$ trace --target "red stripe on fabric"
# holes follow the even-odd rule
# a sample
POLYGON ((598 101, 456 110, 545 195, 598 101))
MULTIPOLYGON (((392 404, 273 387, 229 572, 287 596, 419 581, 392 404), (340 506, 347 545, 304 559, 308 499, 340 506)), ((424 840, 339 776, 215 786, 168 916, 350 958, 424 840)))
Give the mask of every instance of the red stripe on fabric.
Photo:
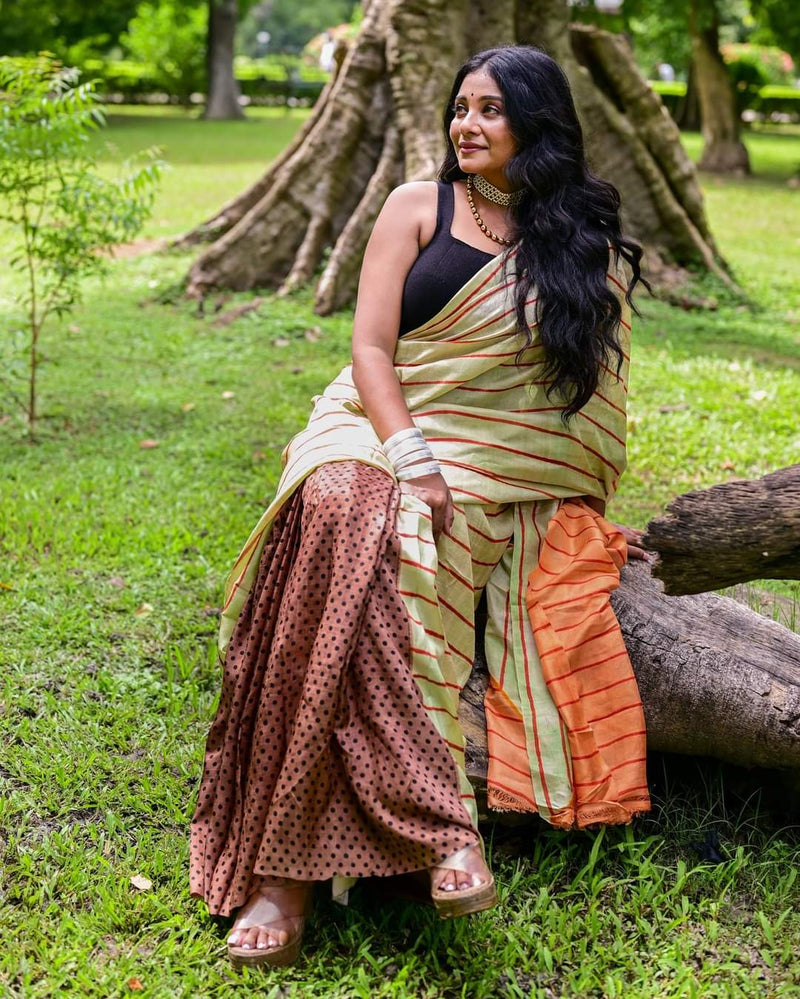
POLYGON ((472 524, 468 523, 468 528, 486 540, 496 544, 506 544, 513 536, 513 534, 502 538, 495 538, 483 532, 472 524))
MULTIPOLYGON (((477 445, 517 455, 534 460, 539 460, 547 464, 554 465, 572 470, 587 478, 603 483, 598 477, 570 463, 505 445, 495 444, 488 444, 484 441, 463 437, 428 437, 428 443, 463 443, 477 445)), ((612 464, 604 459, 605 463, 614 468, 612 464)), ((620 474, 618 470, 614 469, 615 473, 620 474)))
MULTIPOLYGON (((501 689, 504 689, 505 674, 508 660, 509 646, 508 637, 510 613, 510 584, 506 593, 506 597, 504 607, 503 630, 503 649, 502 658, 500 666, 499 685, 501 689)), ((486 711, 490 710, 486 705, 486 711)), ((498 717, 507 717, 503 716, 498 715, 498 717)))
POLYGON ((545 545, 552 550, 569 557, 576 563, 591 562, 601 562, 604 564, 608 564, 608 560, 588 559, 575 559, 573 552, 559 547, 554 544, 547 537, 544 540, 545 545))
POLYGON ((444 635, 438 633, 430 629, 424 627, 424 622, 420 619, 415 618, 406 607, 406 612, 410 620, 420 627, 426 634, 441 640, 444 640, 444 635))
POLYGON ((236 591, 241 587, 241 583, 252 561, 252 553, 259 543, 265 532, 266 528, 262 528, 258 533, 245 547, 237 560, 238 565, 246 556, 246 560, 241 572, 232 585, 230 596, 223 606, 223 610, 227 609, 236 594, 236 591))
MULTIPOLYGON (((520 352, 516 351, 490 352, 480 352, 476 351, 462 356, 458 358, 459 362, 463 362, 470 359, 477 358, 486 358, 495 359, 499 357, 514 357, 520 352)), ((432 362, 428 361, 422 361, 420 362, 414 362, 398 363, 393 366, 400 369, 428 366, 432 362)), ((426 383, 428 384, 448 384, 450 383, 459 384, 459 380, 451 380, 442 379, 426 383)), ((504 365, 517 367, 519 365, 504 365)))
POLYGON ((405 591, 398 589, 399 593, 404 596, 415 597, 422 600, 427 603, 433 606, 437 606, 437 601, 432 600, 418 593, 410 591, 405 591))
MULTIPOLYGON (((584 580, 560 580, 559 585, 566 587, 581 586, 597 580, 609 578, 607 574, 603 574, 584 580)), ((529 587, 529 591, 535 593, 550 587, 546 583, 536 587, 529 587)), ((540 565, 539 569, 547 575, 557 577, 561 574, 558 572, 551 572, 540 565)))
POLYGON ((495 567, 498 563, 500 559, 493 561, 489 562, 476 559, 473 557, 472 559, 473 565, 479 566, 490 567, 495 567))
POLYGON ((428 711, 440 712, 444 712, 457 721, 459 716, 444 707, 429 705, 423 702, 423 707, 428 711))
POLYGON ((439 320, 435 324, 432 320, 427 324, 419 329, 432 331, 439 323, 447 320, 456 311, 464 307, 475 295, 479 294, 482 290, 499 272, 502 268, 503 264, 501 260, 496 267, 487 276, 462 302, 455 306, 439 320))
POLYGON ((627 384, 624 380, 621 375, 617 375, 617 372, 613 370, 607 365, 602 362, 601 361, 599 366, 607 372, 611 376, 618 381, 618 383, 622 385, 624 391, 627 392, 628 388, 627 384))
POLYGON ((415 539, 420 541, 424 544, 433 545, 435 548, 435 542, 429 539, 423 537, 419 535, 411 534, 400 532, 396 532, 397 536, 408 539, 415 539))
MULTIPOLYGON (((477 387, 464 385, 463 391, 486 393, 497 393, 511 391, 520 388, 526 388, 532 384, 529 380, 521 383, 515 383, 509 386, 492 388, 486 387, 477 387)), ((548 410, 544 408, 540 410, 530 410, 530 412, 543 412, 548 410)), ((550 409, 560 409, 563 407, 550 407, 550 409)), ((519 412, 515 410, 512 412, 519 412)))
POLYGON ((587 691, 583 691, 577 698, 555 704, 559 711, 566 706, 577 703, 582 700, 606 691, 627 682, 635 681, 635 677, 631 675, 610 683, 602 687, 587 691))
POLYGON ((591 636, 576 644, 571 646, 565 647, 564 651, 569 652, 581 647, 597 639, 612 633, 618 632, 619 626, 617 622, 612 625, 607 630, 591 636))
POLYGON ((415 561, 401 557, 399 560, 401 563, 409 565, 415 567, 424 571, 434 576, 437 574, 435 569, 433 569, 415 561))
MULTIPOLYGON (((530 485, 530 479, 492 472, 483 467, 476 466, 469 463, 440 457, 439 461, 444 466, 468 470, 477 474, 491 481, 524 489, 528 492, 540 495, 544 492, 540 487, 530 485)), ((486 503, 492 502, 487 498, 486 503)))
POLYGON ((625 445, 625 441, 612 432, 610 429, 606 427, 598 421, 589 416, 581 409, 578 413, 585 419, 601 430, 624 447, 625 445))
POLYGON ((488 704, 484 704, 485 711, 497 718, 513 721, 519 724, 523 724, 523 719, 520 717, 510 716, 503 714, 492 708, 488 704))
POLYGON ((627 288, 621 284, 615 276, 609 272, 607 272, 606 277, 614 283, 618 287, 624 292, 627 292, 627 288))
POLYGON ((624 416, 626 415, 625 410, 608 399, 598 391, 596 390, 594 394, 609 406, 617 411, 624 416))
MULTIPOLYGON (((646 756, 625 761, 610 768, 609 767, 608 773, 612 773, 626 766, 646 761, 646 756)), ((590 781, 584 782, 574 782, 575 787, 593 786, 607 780, 607 775, 590 781)))
POLYGON ((608 590, 604 588, 561 601, 539 605, 544 609, 550 609, 565 606, 581 600, 588 600, 591 598, 599 596, 608 599, 608 590))
POLYGON ((454 570, 444 562, 440 562, 440 568, 447 572, 455 579, 474 593, 474 585, 459 573, 454 570))
MULTIPOLYGON (((438 321, 430 331, 440 335, 444 333, 475 310, 481 304, 514 284, 514 278, 490 289, 467 305, 468 299, 454 309, 451 316, 438 321)), ((472 331, 457 336, 445 337, 446 342, 455 342, 470 335, 472 331)), ((503 318, 499 315, 498 319, 503 318)))
POLYGON ((448 642, 447 647, 450 652, 453 653, 460 658, 471 667, 474 665, 473 659, 470 658, 465 654, 456 648, 455 646, 448 642))
POLYGON ((493 501, 489 498, 455 485, 450 485, 451 493, 456 492, 473 498, 481 502, 489 503, 493 501))
POLYGON ((567 519, 575 521, 589 520, 593 525, 597 518, 590 513, 586 508, 579 508, 574 504, 566 504, 564 507, 564 514, 567 519))
POLYGON ((414 653, 426 656, 435 660, 438 661, 438 656, 428 650, 424 650, 413 646, 411 646, 411 651, 414 653))
MULTIPOLYGON (((460 342, 468 340, 486 329, 501 323, 503 319, 515 312, 513 307, 503 312, 495 315, 483 323, 477 326, 472 328, 465 333, 456 335, 448 338, 448 342, 460 342)), ((501 287, 509 287, 510 283, 501 287)))
MULTIPOLYGON (((553 809, 545 774, 538 729, 536 708, 530 682, 530 665, 526 638, 524 628, 520 628, 520 635, 523 659, 523 669, 533 728, 534 745, 542 788, 548 808, 553 809)), ((520 621, 524 621, 526 612, 525 601, 525 592, 523 584, 523 559, 519 558, 518 593, 520 621)), ((523 553, 526 549, 525 517, 519 511, 518 518, 520 533, 519 543, 523 553)))
POLYGON ((627 732, 607 742, 598 744, 598 749, 601 749, 620 741, 633 736, 646 735, 646 729, 642 729, 629 732, 627 732))
POLYGON ((512 765, 507 761, 502 758, 495 756, 488 752, 488 759, 502 766, 522 775, 530 779, 530 771, 526 771, 522 769, 512 765))
POLYGON ((474 623, 465 617, 455 608, 440 596, 439 597, 439 603, 450 611, 453 615, 457 617, 472 630, 474 630, 474 623))
POLYGON ((633 708, 637 708, 642 709, 641 700, 637 700, 636 702, 619 708, 605 715, 587 720, 589 725, 595 724, 599 721, 601 721, 633 708))
POLYGON ((465 751, 463 747, 441 736, 444 742, 452 749, 456 750, 460 755, 464 755, 465 751))
POLYGON ((622 790, 618 792, 618 796, 621 800, 622 795, 628 794, 632 791, 641 790, 649 790, 647 783, 643 785, 638 785, 629 787, 622 790))
POLYGON ((419 680, 423 680, 438 686, 454 689, 458 691, 462 689, 459 685, 443 681, 436 680, 418 673, 412 673, 412 678, 419 680))
POLYGON ((454 535, 448 532, 444 532, 446 537, 447 537, 455 544, 461 548, 469 553, 471 553, 470 547, 454 535))
POLYGON ((568 537, 572 538, 576 538, 587 531, 593 529, 594 523, 592 522, 582 529, 574 534, 572 534, 560 525, 558 525, 560 528, 562 533, 568 537))
MULTIPOLYGON (((468 332, 449 338, 448 342, 460 342, 466 340, 499 323, 508 316, 516 313, 516 305, 506 311, 494 316, 482 324, 469 330, 468 332)), ((525 305, 532 305, 536 303, 537 298, 526 300, 525 305)), ((510 282, 500 288, 509 287, 514 282, 510 282)), ((537 323, 532 323, 533 327, 537 326, 537 323)))
MULTIPOLYGON (((581 439, 565 432, 548 429, 528 422, 512 420, 500 417, 492 417, 480 414, 448 409, 419 411, 414 414, 418 417, 444 415, 453 415, 470 418, 482 422, 497 423, 514 426, 556 437, 566 439, 576 444, 608 466, 617 476, 622 472, 608 459, 599 452, 585 444, 581 439)), ((486 445, 504 450, 516 450, 494 444, 486 445)), ((567 463, 558 462, 566 467, 577 468, 567 463)), ((429 442, 436 438, 428 438, 429 442)), ((482 442, 470 441, 473 443, 484 443, 482 442)), ((516 451, 516 453, 524 454, 524 452, 516 451)))
POLYGON ((537 562, 541 558, 541 554, 543 538, 538 526, 536 519, 537 509, 538 503, 533 503, 531 519, 533 526, 537 536, 537 562))
POLYGON ((524 744, 520 744, 511 739, 498 730, 490 728, 487 724, 487 733, 491 734, 500 738, 519 749, 527 752, 527 748, 524 744))
POLYGON ((559 675, 548 680, 548 684, 555 683, 568 676, 576 675, 576 674, 621 657, 627 655, 627 650, 624 649, 619 652, 597 661, 567 671, 559 675))

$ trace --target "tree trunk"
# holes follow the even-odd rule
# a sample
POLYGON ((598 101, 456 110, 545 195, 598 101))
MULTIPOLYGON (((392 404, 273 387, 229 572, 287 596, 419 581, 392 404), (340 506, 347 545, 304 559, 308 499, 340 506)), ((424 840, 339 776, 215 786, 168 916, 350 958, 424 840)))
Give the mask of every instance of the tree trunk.
MULTIPOLYGON (((621 586, 612 597, 637 680, 646 718, 648 749, 677 754, 710 757, 744 766, 786 770, 800 773, 800 636, 727 598, 713 595, 666 597, 644 563, 636 562, 624 567, 621 586)), ((477 655, 475 669, 461 697, 460 718, 468 741, 467 773, 480 794, 485 788, 487 753, 483 700, 488 680, 482 651, 477 655)))
POLYGON ((209 0, 209 9, 206 60, 208 87, 208 94, 204 117, 208 119, 236 119, 245 117, 238 101, 240 94, 239 87, 234 75, 234 46, 238 7, 238 0, 209 0))
POLYGON ((680 131, 698 131, 702 128, 695 70, 693 65, 690 61, 687 78, 686 93, 678 102, 674 117, 680 131))
POLYGON ((753 481, 730 482, 680 496, 670 504, 665 515, 650 522, 644 540, 645 545, 660 555, 653 574, 662 581, 668 594, 699 593, 757 579, 800 579, 800 463, 753 481))
POLYGON ((742 176, 750 172, 748 152, 740 139, 740 121, 732 81, 719 50, 719 19, 715 0, 691 0, 689 11, 689 27, 692 43, 692 63, 697 86, 704 143, 699 169, 742 176))
POLYGON ((322 96, 300 135, 257 183, 182 241, 216 240, 198 259, 188 275, 188 293, 200 296, 215 288, 277 287, 281 295, 310 280, 322 264, 315 300, 315 310, 323 315, 353 301, 363 252, 372 224, 390 190, 404 180, 434 178, 445 148, 440 116, 454 72, 470 52, 516 41, 539 44, 562 63, 572 83, 592 166, 620 188, 627 228, 646 245, 648 270, 657 278, 659 269, 697 263, 729 280, 708 228, 694 169, 683 151, 676 126, 637 69, 625 41, 595 28, 573 28, 571 47, 566 0, 372 0, 366 5, 363 25, 337 75, 322 96))

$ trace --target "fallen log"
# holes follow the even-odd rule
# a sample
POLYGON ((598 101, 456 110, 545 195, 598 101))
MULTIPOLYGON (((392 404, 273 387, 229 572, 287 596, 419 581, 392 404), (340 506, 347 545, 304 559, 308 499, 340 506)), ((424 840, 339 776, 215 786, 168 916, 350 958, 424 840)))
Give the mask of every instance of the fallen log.
POLYGON ((668 507, 665 515, 654 520, 647 527, 643 544, 660 556, 652 572, 664 583, 665 592, 670 595, 700 593, 756 579, 800 579, 800 463, 755 480, 731 482, 678 496, 668 507))
MULTIPOLYGON (((710 594, 676 597, 667 597, 645 563, 639 562, 624 567, 621 586, 612 598, 638 682, 645 713, 648 750, 715 758, 743 766, 800 771, 800 636, 731 599, 710 594)), ((460 717, 467 739, 467 772, 482 800, 485 787, 487 756, 483 699, 488 680, 483 650, 479 651, 471 678, 461 696, 460 717)))

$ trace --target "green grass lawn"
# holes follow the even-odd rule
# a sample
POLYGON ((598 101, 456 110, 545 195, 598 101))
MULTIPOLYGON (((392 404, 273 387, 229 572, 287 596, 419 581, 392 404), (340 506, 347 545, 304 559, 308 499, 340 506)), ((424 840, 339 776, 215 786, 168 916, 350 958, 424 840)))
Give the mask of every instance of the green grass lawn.
MULTIPOLYGON (((235 974, 228 968, 223 937, 187 891, 187 827, 220 676, 213 651, 222 578, 277 483, 279 449, 307 417, 310 399, 347 359, 351 313, 315 318, 305 291, 220 328, 187 300, 159 306, 152 297, 186 273, 190 255, 120 259, 107 283, 88 285, 85 304, 44 339, 41 443, 25 445, 10 404, 0 411, 0 652, 2 691, 0 722, 0 915, 6 936, 0 954, 0 996, 97 996, 433 997, 663 997, 800 996, 799 838, 750 800, 726 794, 726 770, 704 769, 706 786, 683 779, 655 758, 650 772, 655 810, 629 828, 575 834, 536 825, 529 831, 489 834, 503 905, 481 917, 443 925, 428 910, 358 897, 344 910, 322 899, 300 963, 284 972, 235 974), (691 844, 716 829, 726 862, 702 864, 691 844), (131 885, 136 874, 153 882, 145 891, 131 885)), ((644 298, 636 327, 631 402, 630 467, 611 515, 640 526, 679 492, 736 477, 751 477, 796 461, 800 452, 800 321, 798 193, 784 186, 800 159, 800 135, 749 134, 757 175, 743 182, 703 178, 712 226, 750 301, 726 301, 715 312, 689 312, 644 298)), ((203 124, 178 111, 124 110, 107 133, 123 154, 157 142, 172 163, 145 237, 175 234, 201 219, 254 178, 289 139, 302 114, 268 110, 245 123, 203 124)), ((15 320, 11 282, 0 275, 0 313, 12 328, 15 320)))

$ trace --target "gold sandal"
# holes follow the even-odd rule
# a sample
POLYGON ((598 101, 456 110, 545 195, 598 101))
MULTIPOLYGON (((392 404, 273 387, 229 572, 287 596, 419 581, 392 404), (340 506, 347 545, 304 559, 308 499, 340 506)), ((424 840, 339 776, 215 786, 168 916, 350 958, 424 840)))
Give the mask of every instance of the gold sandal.
POLYGON ((275 879, 278 884, 263 884, 251 894, 240 910, 227 943, 228 956, 235 968, 266 964, 272 966, 285 966, 294 962, 299 955, 307 915, 310 911, 313 882, 292 882, 287 879, 275 879), (242 932, 255 926, 262 927, 274 938, 280 929, 289 932, 288 940, 282 945, 258 947, 253 945, 236 946, 242 932), (283 898, 275 900, 274 893, 283 893, 283 898), (285 925, 296 921, 296 925, 285 925))
POLYGON ((497 901, 497 893, 493 876, 484 863, 479 844, 473 844, 463 848, 436 865, 436 869, 445 869, 479 875, 486 871, 489 879, 471 887, 459 889, 455 887, 448 890, 431 887, 431 899, 441 919, 448 919, 482 911, 494 906, 497 901), (477 849, 483 871, 477 868, 475 853, 477 849))

